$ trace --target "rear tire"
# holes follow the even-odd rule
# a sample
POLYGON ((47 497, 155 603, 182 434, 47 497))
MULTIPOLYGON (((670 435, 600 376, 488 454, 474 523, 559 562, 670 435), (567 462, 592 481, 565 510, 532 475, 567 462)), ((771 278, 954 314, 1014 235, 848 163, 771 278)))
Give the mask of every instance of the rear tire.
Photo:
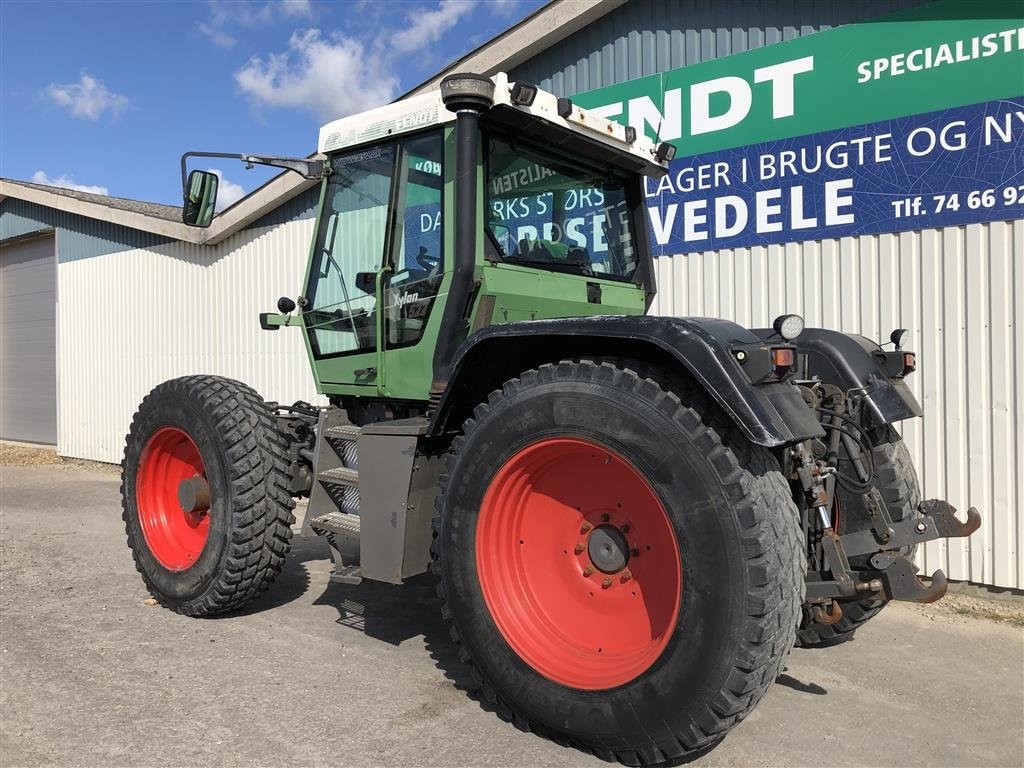
POLYGON ((793 642, 803 595, 805 565, 797 510, 774 455, 748 442, 699 389, 673 393, 627 369, 585 360, 542 366, 506 383, 477 408, 453 447, 439 494, 433 562, 451 631, 484 696, 502 716, 519 726, 630 765, 654 765, 708 749, 749 713, 778 676, 793 642), (626 581, 589 538, 610 525, 622 530, 632 576, 626 581), (588 577, 587 562, 601 565, 588 577))
POLYGON ((189 376, 159 384, 142 402, 127 437, 122 472, 123 521, 136 566, 152 595, 166 608, 192 616, 209 616, 237 610, 267 589, 281 569, 290 544, 294 504, 286 483, 285 445, 270 410, 254 390, 239 382, 215 376, 189 376), (190 478, 202 478, 209 497, 209 509, 185 512, 179 501, 179 483, 190 478))
MULTIPOLYGON (((898 521, 919 515, 918 507, 921 500, 918 478, 909 453, 899 433, 889 425, 884 425, 870 434, 874 446, 872 453, 875 475, 874 485, 880 493, 892 520, 898 521)), ((805 648, 822 648, 834 646, 852 639, 856 630, 881 611, 888 601, 876 599, 838 601, 843 614, 835 624, 831 625, 812 621, 808 608, 805 604, 801 626, 798 632, 798 645, 805 648)), ((842 534, 870 528, 869 516, 861 496, 839 489, 841 512, 838 532, 842 534)), ((913 559, 917 545, 901 550, 907 557, 913 559)), ((870 558, 863 556, 853 559, 852 566, 863 565, 870 558)))

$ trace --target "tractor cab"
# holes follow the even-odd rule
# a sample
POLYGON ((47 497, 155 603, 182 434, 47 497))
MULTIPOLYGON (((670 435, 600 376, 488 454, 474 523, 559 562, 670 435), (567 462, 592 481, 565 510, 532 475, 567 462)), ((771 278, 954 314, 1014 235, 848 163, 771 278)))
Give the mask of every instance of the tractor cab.
MULTIPOLYGON (((301 325, 319 391, 339 397, 376 397, 402 401, 425 401, 446 382, 453 352, 472 331, 494 324, 564 317, 643 314, 654 294, 643 211, 643 175, 663 175, 674 147, 659 146, 632 129, 593 115, 566 100, 498 74, 493 78, 465 74, 445 79, 440 90, 332 122, 320 129, 317 160, 304 161, 306 174, 322 179, 318 215, 306 272, 297 300, 282 299, 282 313, 262 316, 264 328, 301 325)), ((186 220, 208 223, 217 178, 195 171, 186 186, 186 220)))

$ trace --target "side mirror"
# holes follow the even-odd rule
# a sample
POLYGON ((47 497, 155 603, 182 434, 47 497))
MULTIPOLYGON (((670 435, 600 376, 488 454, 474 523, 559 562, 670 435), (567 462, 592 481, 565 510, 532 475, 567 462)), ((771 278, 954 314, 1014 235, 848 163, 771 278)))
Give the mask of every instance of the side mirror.
POLYGON ((376 289, 376 272, 357 272, 355 275, 355 284, 356 288, 365 293, 370 294, 374 293, 376 289))
POLYGON ((208 171, 194 170, 190 172, 184 191, 183 220, 187 225, 208 228, 214 216, 219 180, 216 174, 208 171))

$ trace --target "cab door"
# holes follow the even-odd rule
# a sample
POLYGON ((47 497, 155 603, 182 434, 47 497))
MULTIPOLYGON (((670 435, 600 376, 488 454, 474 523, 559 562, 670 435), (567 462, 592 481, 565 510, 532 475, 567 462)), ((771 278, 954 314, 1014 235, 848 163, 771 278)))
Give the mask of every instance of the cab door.
POLYGON ((331 159, 331 172, 325 185, 307 276, 303 310, 303 321, 319 389, 327 393, 350 394, 375 394, 380 376, 380 282, 383 271, 392 201, 397 145, 392 143, 341 154, 331 159))
POLYGON ((435 129, 386 144, 340 154, 331 158, 331 172, 325 185, 306 283, 303 321, 320 391, 336 394, 378 395, 408 399, 426 398, 431 379, 433 344, 440 311, 433 308, 446 280, 443 237, 444 157, 447 143, 445 130, 435 129))
POLYGON ((444 213, 449 208, 443 204, 446 190, 445 171, 446 134, 439 129, 408 137, 401 143, 397 163, 394 221, 386 268, 382 276, 383 326, 383 346, 382 367, 384 375, 380 380, 381 395, 398 399, 427 399, 433 376, 433 354, 450 275, 446 274, 444 213))

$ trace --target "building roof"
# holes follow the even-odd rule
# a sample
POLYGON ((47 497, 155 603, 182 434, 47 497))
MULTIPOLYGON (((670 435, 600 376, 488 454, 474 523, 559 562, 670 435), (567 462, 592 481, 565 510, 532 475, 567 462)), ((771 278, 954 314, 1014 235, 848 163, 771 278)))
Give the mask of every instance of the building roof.
MULTIPOLYGON (((181 220, 181 208, 140 201, 95 194, 23 181, 0 178, 0 202, 6 197, 13 197, 56 209, 195 244, 216 244, 316 184, 293 173, 286 172, 276 176, 216 216, 209 228, 201 229, 185 225, 181 220)), ((531 15, 454 62, 400 97, 405 98, 436 88, 441 79, 452 72, 467 71, 488 75, 511 69, 620 6, 628 0, 551 0, 531 15)))
POLYGON ((115 209, 129 211, 177 222, 181 220, 181 208, 126 198, 122 198, 70 189, 62 187, 0 178, 4 182, 12 182, 21 186, 106 206, 115 209))
POLYGON ((7 197, 13 197, 55 209, 190 243, 212 245, 220 242, 316 184, 293 173, 283 173, 275 177, 215 217, 210 227, 204 229, 185 225, 181 219, 181 208, 54 187, 27 182, 0 178, 0 201, 7 197))

